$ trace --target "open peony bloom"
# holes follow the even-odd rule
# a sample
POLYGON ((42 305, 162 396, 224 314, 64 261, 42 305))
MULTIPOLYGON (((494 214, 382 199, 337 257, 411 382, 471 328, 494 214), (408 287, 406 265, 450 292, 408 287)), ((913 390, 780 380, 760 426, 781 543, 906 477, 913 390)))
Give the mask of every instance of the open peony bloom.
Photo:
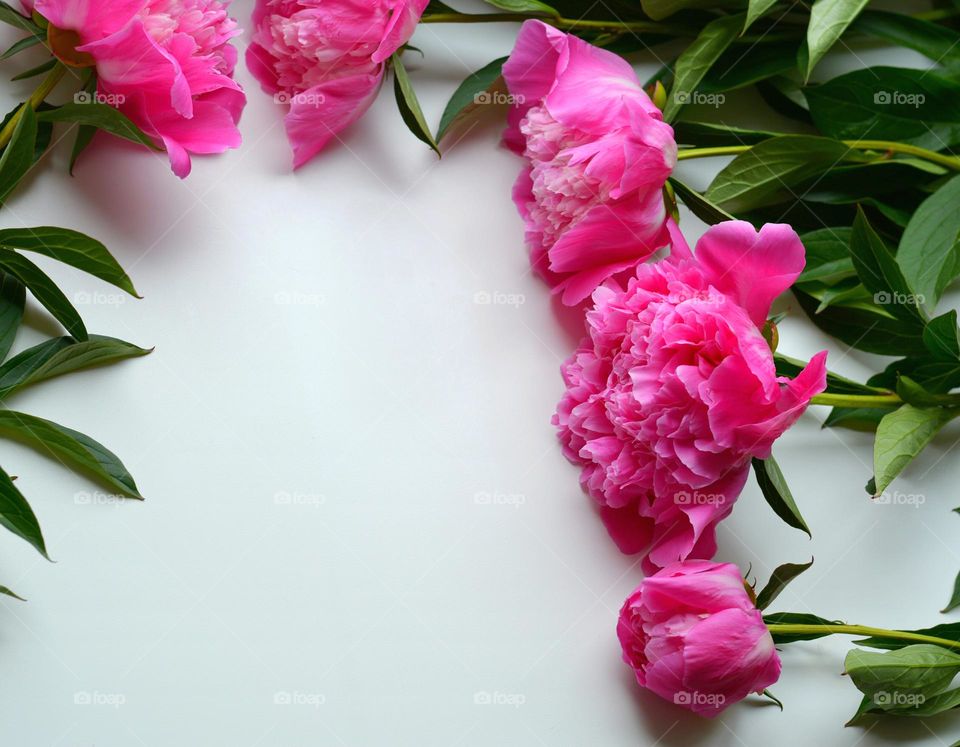
POLYGON ((825 389, 825 352, 819 353, 794 380, 777 377, 771 351, 761 332, 773 300, 790 286, 805 266, 805 251, 795 232, 787 225, 767 224, 758 233, 748 222, 730 221, 712 227, 698 242, 695 259, 677 231, 671 256, 658 262, 640 265, 624 290, 611 282, 594 291, 594 307, 587 312, 587 337, 561 369, 567 390, 554 417, 567 458, 582 467, 581 484, 600 506, 600 513, 614 541, 624 553, 646 552, 644 568, 649 570, 688 558, 711 558, 716 550, 715 525, 729 514, 748 477, 751 458, 768 458, 773 442, 800 417, 812 397, 825 389))
POLYGON ((504 139, 507 146, 528 160, 514 188, 514 200, 526 224, 526 232, 533 268, 572 306, 587 298, 606 277, 628 270, 668 243, 667 218, 662 189, 676 162, 677 148, 671 128, 642 88, 631 66, 616 54, 598 48, 539 21, 524 22, 512 54, 503 67, 504 78, 514 102, 504 139))
POLYGON ((617 631, 625 661, 634 671, 639 684, 660 696, 703 716, 713 717, 752 692, 760 693, 779 679, 781 665, 772 638, 758 610, 748 595, 738 569, 733 564, 718 564, 705 561, 689 561, 669 566, 644 580, 626 601, 620 613, 617 631))
POLYGON ((238 54, 229 41, 239 33, 235 21, 227 15, 228 0, 124 0, 116 2, 92 2, 88 0, 37 0, 23 3, 29 12, 35 10, 51 24, 48 34, 53 52, 69 65, 95 66, 98 78, 98 99, 116 106, 150 136, 163 143, 168 153, 173 171, 182 179, 191 169, 190 154, 220 153, 240 145, 241 138, 237 126, 246 99, 239 85, 232 78, 238 54))
POLYGON ((316 155, 332 137, 360 118, 374 101, 384 76, 385 62, 408 41, 429 0, 258 0, 253 14, 254 32, 252 42, 246 53, 247 66, 267 92, 274 95, 277 101, 291 106, 285 120, 287 135, 294 152, 294 166, 299 167, 316 155))

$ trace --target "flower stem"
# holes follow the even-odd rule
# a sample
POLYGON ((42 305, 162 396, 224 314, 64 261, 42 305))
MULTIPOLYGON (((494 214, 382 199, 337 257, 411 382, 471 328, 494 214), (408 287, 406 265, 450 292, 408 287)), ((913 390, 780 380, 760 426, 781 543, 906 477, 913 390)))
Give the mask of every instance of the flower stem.
POLYGON ((815 634, 819 633, 849 635, 857 635, 879 637, 921 643, 933 644, 952 649, 960 650, 960 642, 937 637, 903 631, 898 631, 859 625, 777 624, 766 625, 771 633, 796 634, 815 634))
POLYGON ((896 394, 891 392, 874 395, 857 395, 824 393, 815 396, 810 400, 811 404, 825 405, 836 407, 859 408, 897 407, 903 403, 902 399, 896 394))
POLYGON ((25 106, 35 110, 50 94, 66 73, 67 69, 63 63, 58 61, 30 97, 13 115, 0 132, 0 148, 5 147, 9 142, 15 129, 21 118, 25 106))
MULTIPOLYGON (((872 140, 846 140, 842 142, 848 147, 855 150, 876 151, 884 151, 914 156, 960 172, 960 157, 942 154, 930 150, 907 144, 892 141, 872 140)), ((701 158, 742 154, 752 149, 752 145, 736 145, 705 148, 697 148, 681 149, 678 154, 678 160, 701 158)))

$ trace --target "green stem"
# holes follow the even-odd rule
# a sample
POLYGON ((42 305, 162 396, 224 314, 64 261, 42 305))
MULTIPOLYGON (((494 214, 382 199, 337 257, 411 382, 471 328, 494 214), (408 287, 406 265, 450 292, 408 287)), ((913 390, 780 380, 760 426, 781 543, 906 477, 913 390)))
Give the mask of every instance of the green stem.
MULTIPOLYGON (((907 144, 892 141, 874 140, 844 140, 843 144, 852 149, 870 151, 884 151, 914 156, 946 167, 960 172, 960 157, 941 154, 930 150, 907 144)), ((754 146, 748 145, 736 145, 705 148, 697 148, 681 149, 678 154, 678 160, 734 155, 738 155, 750 150, 754 146)))
POLYGON ((869 395, 857 395, 824 393, 815 396, 810 400, 811 404, 825 405, 836 407, 861 408, 890 407, 897 407, 904 402, 896 393, 869 395))
POLYGON ((58 61, 30 97, 14 114, 0 132, 0 148, 5 147, 9 142, 25 107, 29 106, 34 111, 50 94, 66 73, 67 69, 63 63, 58 61))
POLYGON ((771 633, 796 634, 815 634, 820 633, 848 635, 856 635, 880 637, 913 642, 932 644, 960 651, 960 642, 921 634, 858 625, 776 624, 766 625, 771 633))

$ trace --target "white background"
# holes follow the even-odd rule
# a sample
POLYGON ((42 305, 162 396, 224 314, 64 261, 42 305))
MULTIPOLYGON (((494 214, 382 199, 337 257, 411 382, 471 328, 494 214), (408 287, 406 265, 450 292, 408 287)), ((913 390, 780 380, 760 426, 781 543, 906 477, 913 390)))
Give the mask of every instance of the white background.
MULTIPOLYGON (((293 175, 281 122, 283 111, 239 69, 251 99, 242 123, 245 146, 222 157, 200 158, 187 182, 173 178, 163 158, 99 137, 70 179, 65 173, 70 138, 61 143, 2 212, 3 225, 62 225, 91 233, 113 249, 145 298, 117 300, 113 287, 44 261, 68 294, 97 293, 80 307, 90 329, 157 348, 150 357, 46 383, 16 396, 8 405, 85 431, 121 455, 148 500, 114 505, 96 486, 22 447, 0 444, 0 461, 30 498, 43 526, 54 565, 12 535, 0 541, 0 580, 31 601, 0 600, 0 710, 4 745, 298 747, 309 745, 818 745, 950 744, 960 736, 957 717, 843 729, 860 696, 841 673, 846 639, 798 644, 783 652, 784 675, 773 690, 786 704, 785 713, 754 698, 707 722, 638 689, 621 661, 614 630, 618 606, 641 578, 634 560, 616 552, 559 449, 549 420, 562 389, 557 367, 576 345, 581 322, 557 309, 544 285, 530 275, 510 189, 521 162, 497 144, 504 112, 495 111, 437 159, 404 129, 388 88, 365 119, 312 163, 293 175), (514 295, 520 304, 477 304, 482 293, 514 295)), ((870 436, 819 430, 825 409, 815 408, 777 444, 776 453, 813 531, 813 542, 776 519, 751 481, 720 534, 719 558, 751 567, 763 584, 774 565, 816 557, 815 566, 784 593, 774 607, 878 626, 919 627, 957 618, 939 614, 960 564, 955 428, 948 428, 894 487, 923 498, 921 507, 872 505, 863 488, 870 475, 870 436)), ((431 123, 466 73, 509 51, 517 27, 432 27, 419 29, 407 63, 431 123)), ((781 351, 804 358, 829 346, 831 369, 861 378, 879 363, 827 341, 795 311, 781 329, 781 351)), ((729 122, 757 100, 732 96, 718 114, 729 122)), ((679 171, 702 188, 721 161, 679 171)), ((35 308, 28 320, 34 330, 60 334, 35 308)), ((703 226, 684 213, 684 228, 694 239, 703 226)), ((17 348, 39 341, 38 331, 23 331, 17 348)), ((253 3, 237 1, 234 13, 245 21, 253 3)), ((4 68, 10 73, 31 63, 26 57, 4 68)), ((859 57, 890 63, 889 52, 859 57)), ((6 86, 22 97, 29 84, 6 86)), ((647 56, 641 79, 656 68, 647 56)))

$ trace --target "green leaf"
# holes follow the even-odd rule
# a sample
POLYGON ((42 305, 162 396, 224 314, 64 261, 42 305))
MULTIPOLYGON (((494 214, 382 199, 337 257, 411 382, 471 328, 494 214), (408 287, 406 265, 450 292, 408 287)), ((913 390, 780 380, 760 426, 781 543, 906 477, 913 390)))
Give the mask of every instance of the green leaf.
POLYGON ((0 268, 13 276, 27 287, 35 298, 64 326, 71 335, 79 340, 86 340, 88 336, 83 322, 77 311, 56 285, 41 269, 21 255, 7 249, 0 248, 0 268))
POLYGON ((960 362, 960 329, 958 329, 958 316, 956 310, 952 310, 931 320, 926 326, 923 332, 923 341, 930 352, 935 358, 952 362, 960 362))
POLYGON ((837 407, 832 409, 823 424, 823 428, 832 427, 841 427, 856 431, 875 433, 882 418, 890 412, 890 408, 846 408, 837 407))
POLYGON ((874 301, 894 316, 912 321, 924 321, 922 312, 918 304, 918 300, 903 274, 897 260, 870 225, 862 209, 858 206, 850 241, 850 251, 857 274, 865 287, 874 294, 874 301))
POLYGON ((779 133, 767 131, 751 130, 723 124, 681 120, 673 124, 675 139, 678 143, 703 147, 735 145, 752 145, 778 136, 779 133))
MULTIPOLYGON (((812 614, 802 613, 771 613, 763 616, 764 622, 768 625, 782 625, 786 624, 797 625, 816 625, 821 626, 844 625, 844 621, 825 619, 812 614)), ((828 632, 798 633, 791 633, 771 632, 775 644, 779 645, 793 642, 813 640, 827 636, 832 634, 828 632)))
POLYGON ((82 233, 68 229, 45 226, 30 228, 0 229, 0 247, 13 250, 29 251, 45 255, 97 277, 121 289, 134 296, 138 295, 129 277, 116 260, 102 243, 82 233))
POLYGON ((14 277, 6 273, 0 273, 0 361, 5 359, 14 342, 24 314, 25 298, 25 287, 14 277))
POLYGON ((960 606, 960 574, 958 574, 955 581, 953 591, 950 599, 945 608, 941 609, 941 613, 948 613, 960 606))
POLYGON ((948 410, 917 408, 909 404, 905 404, 884 417, 877 431, 874 450, 874 464, 875 478, 874 495, 879 496, 915 457, 926 447, 943 426, 957 414, 948 410))
POLYGON ((808 55, 807 63, 803 72, 806 79, 808 79, 819 61, 840 38, 847 28, 867 4, 869 0, 816 0, 811 7, 809 24, 806 35, 808 55))
POLYGON ((764 460, 753 458, 752 463, 758 484, 765 499, 777 515, 790 526, 803 531, 812 538, 811 533, 799 510, 783 475, 775 459, 772 456, 764 460))
POLYGON ((37 36, 28 36, 19 40, 6 49, 0 56, 0 60, 6 60, 24 50, 32 47, 38 44, 42 41, 42 38, 37 36))
POLYGON ((904 232, 897 254, 897 260, 907 280, 928 307, 934 308, 944 290, 960 273, 960 210, 956 209, 960 201, 960 174, 951 179, 920 205, 904 232))
POLYGON ((95 127, 82 124, 77 127, 76 135, 72 149, 68 169, 69 174, 72 175, 77 161, 79 157, 92 141, 97 131, 95 127))
POLYGON ((90 474, 123 495, 142 500, 133 478, 118 457, 95 440, 83 434, 50 421, 11 410, 0 410, 0 434, 22 441, 36 450, 59 461, 65 466, 90 474))
POLYGON ((675 193, 695 216, 709 225, 715 224, 734 219, 730 214, 711 202, 698 192, 672 176, 668 181, 675 193))
POLYGON ((758 44, 750 46, 745 53, 739 46, 729 49, 720 56, 703 78, 698 88, 701 93, 713 93, 736 90, 791 70, 796 66, 796 45, 780 43, 781 44, 758 44))
POLYGON ((11 82, 28 79, 49 71, 56 65, 57 61, 56 59, 50 59, 34 67, 24 71, 10 78, 11 82))
POLYGON ((5 23, 28 32, 33 35, 38 36, 42 36, 44 31, 30 18, 21 14, 5 2, 0 2, 0 22, 5 23))
POLYGON ((38 113, 38 120, 42 122, 74 122, 84 125, 88 125, 135 143, 143 145, 155 151, 163 150, 154 141, 120 111, 109 105, 92 101, 88 103, 73 102, 38 113))
POLYGON ((704 77, 721 55, 741 32, 744 15, 739 14, 721 17, 709 22, 678 58, 675 65, 675 79, 663 115, 667 122, 673 121, 685 104, 689 102, 704 77))
POLYGON ((879 309, 872 311, 860 308, 832 307, 817 312, 818 304, 815 298, 794 286, 793 293, 802 309, 819 328, 857 350, 885 355, 925 355, 927 351, 922 339, 923 326, 890 317, 879 309))
POLYGON ((873 696, 880 693, 921 694, 930 697, 946 688, 960 670, 960 655, 940 646, 925 644, 913 644, 894 651, 878 652, 853 649, 847 654, 844 664, 845 670, 858 689, 866 695, 873 696))
POLYGON ((873 10, 864 10, 850 29, 867 34, 919 52, 937 63, 951 64, 960 60, 960 34, 946 26, 917 18, 906 14, 873 10))
POLYGON ((468 76, 458 87, 449 101, 443 113, 435 140, 438 144, 448 132, 453 125, 462 121, 478 106, 483 103, 482 96, 490 93, 502 76, 502 67, 507 57, 497 59, 468 76))
POLYGON ((761 142, 735 158, 717 175, 706 192, 706 197, 735 213, 763 204, 765 200, 813 176, 818 176, 844 160, 859 157, 843 143, 833 139, 802 135, 785 135, 761 142))
POLYGON ((776 568, 766 586, 758 593, 756 605, 760 610, 764 610, 774 601, 790 582, 812 566, 813 558, 808 564, 783 564, 776 568))
POLYGON ((880 66, 857 70, 832 79, 826 83, 804 89, 816 127, 824 134, 839 139, 892 140, 938 151, 960 143, 960 83, 935 71, 880 66))
POLYGON ((901 375, 898 379, 896 390, 901 399, 905 402, 915 407, 922 408, 942 407, 943 406, 956 407, 960 406, 960 394, 940 394, 928 391, 925 387, 906 375, 901 375))
POLYGON ((714 0, 640 0, 640 4, 645 14, 653 20, 662 20, 682 10, 693 8, 706 8, 716 6, 718 3, 714 0))
POLYGON ((746 32, 753 23, 776 5, 778 0, 749 0, 746 16, 743 27, 743 32, 746 32))
POLYGON ((0 367, 0 400, 23 388, 60 375, 95 366, 146 355, 151 351, 118 339, 92 334, 86 342, 79 342, 70 337, 62 337, 51 339, 21 352, 0 367))
MULTIPOLYGON (((940 638, 952 641, 960 642, 960 621, 942 624, 928 628, 904 631, 899 631, 940 638)), ((896 638, 885 638, 881 636, 873 636, 853 642, 857 645, 880 649, 893 650, 904 648, 912 643, 896 638)))
POLYGON ((49 559, 40 527, 36 517, 28 502, 16 487, 8 474, 0 468, 0 525, 27 541, 45 557, 49 559))
POLYGON ((801 239, 806 251, 806 267, 796 281, 802 283, 816 281, 832 284, 856 275, 850 252, 851 228, 825 228, 803 234, 801 239))
POLYGON ((17 599, 21 601, 27 601, 15 593, 7 587, 3 586, 0 586, 0 594, 8 596, 17 599))
POLYGON ((394 53, 391 59, 393 63, 396 100, 404 122, 413 134, 419 139, 431 147, 440 156, 439 148, 431 133, 430 129, 425 119, 417 97, 398 53, 394 53))
POLYGON ((12 134, 11 140, 0 157, 0 203, 4 202, 9 195, 28 171, 34 162, 34 149, 38 133, 37 120, 35 114, 30 106, 23 105, 21 114, 12 134))
POLYGON ((559 16, 558 12, 550 6, 537 0, 485 0, 488 4, 503 10, 520 13, 527 13, 544 14, 552 16, 559 16))

